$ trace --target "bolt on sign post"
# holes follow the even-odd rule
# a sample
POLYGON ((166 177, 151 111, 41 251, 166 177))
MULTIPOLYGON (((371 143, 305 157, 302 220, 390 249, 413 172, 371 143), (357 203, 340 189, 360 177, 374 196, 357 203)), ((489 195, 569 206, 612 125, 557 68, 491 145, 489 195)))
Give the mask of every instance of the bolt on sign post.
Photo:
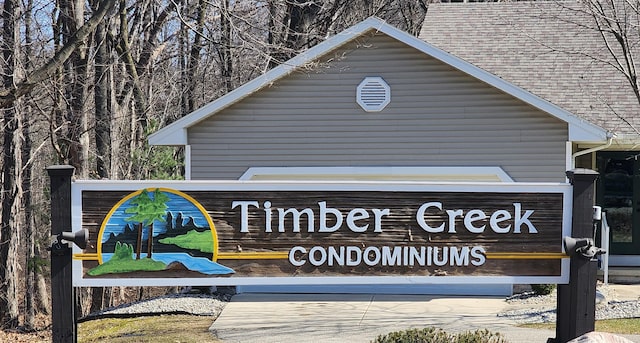
MULTIPOLYGON (((57 240, 50 246, 51 256, 51 288, 52 310, 52 343, 58 343, 77 342, 74 290, 72 284, 72 250, 68 245, 57 240)), ((72 177, 75 168, 69 166, 52 166, 46 169, 50 177, 51 197, 51 236, 56 237, 71 228, 71 200, 72 177)))
POLYGON ((87 228, 92 244, 84 249, 73 246, 73 280, 75 286, 177 286, 290 285, 347 284, 455 284, 470 283, 497 284, 568 283, 569 261, 563 251, 562 238, 569 235, 571 223, 571 185, 562 183, 456 183, 393 182, 167 181, 95 181, 74 181, 72 188, 72 232, 87 228))

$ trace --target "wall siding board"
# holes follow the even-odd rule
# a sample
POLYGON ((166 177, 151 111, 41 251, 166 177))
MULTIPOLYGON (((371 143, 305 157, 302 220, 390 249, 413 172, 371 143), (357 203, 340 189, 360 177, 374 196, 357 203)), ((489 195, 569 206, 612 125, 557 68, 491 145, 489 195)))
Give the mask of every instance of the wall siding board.
MULTIPOLYGON (((516 117, 489 118, 477 120, 477 117, 496 116, 495 112, 477 115, 460 111, 459 118, 450 118, 455 114, 449 114, 439 119, 435 115, 431 115, 429 119, 409 118, 400 116, 390 119, 385 119, 383 114, 368 113, 362 114, 360 118, 345 118, 348 114, 329 115, 325 114, 314 116, 310 113, 306 113, 297 117, 293 122, 280 112, 272 117, 267 114, 257 115, 253 114, 242 116, 246 119, 265 121, 259 125, 253 125, 249 126, 247 122, 222 122, 216 125, 199 124, 198 128, 190 129, 194 136, 205 134, 204 129, 224 131, 225 128, 244 127, 248 130, 259 131, 272 128, 279 130, 289 128, 306 128, 318 131, 328 131, 321 127, 316 126, 323 124, 332 125, 331 129, 347 131, 354 131, 351 125, 356 125, 360 127, 385 127, 391 126, 411 130, 417 130, 425 125, 436 126, 448 130, 465 130, 464 126, 468 125, 471 120, 475 123, 474 127, 496 128, 496 126, 507 127, 511 130, 522 131, 531 130, 534 124, 540 129, 562 131, 566 130, 566 125, 559 128, 557 124, 537 118, 530 120, 520 120, 516 117), (516 126, 514 122, 521 122, 521 126, 516 126)), ((421 114, 426 116, 430 114, 421 114)))
MULTIPOLYGON (((287 148, 283 145, 292 143, 309 145, 309 147, 313 147, 313 145, 322 144, 326 145, 330 144, 337 145, 336 141, 343 137, 336 133, 329 136, 320 137, 316 135, 300 133, 296 133, 288 136, 287 143, 266 143, 261 145, 262 148, 287 148), (314 143, 308 143, 310 139, 313 139, 314 143)), ((509 144, 515 144, 522 148, 533 148, 542 149, 549 148, 548 143, 535 141, 535 137, 509 135, 509 144)), ((357 139, 357 143, 353 143, 352 146, 356 144, 378 144, 381 140, 394 139, 394 132, 381 135, 374 135, 365 133, 361 133, 351 138, 357 139)), ((466 136, 461 133, 451 133, 454 137, 470 139, 473 138, 477 147, 495 148, 502 146, 489 137, 476 137, 466 136)), ((446 136, 438 135, 433 135, 428 142, 417 137, 408 137, 404 139, 403 147, 408 148, 424 148, 424 144, 430 142, 438 144, 437 138, 443 138, 446 136)), ((254 144, 247 144, 245 139, 230 137, 227 140, 225 150, 231 145, 239 151, 244 149, 255 150, 254 144)), ((467 143, 447 143, 447 148, 458 148, 463 149, 467 148, 467 143)), ((277 137, 261 135, 252 137, 254 139, 277 139, 277 137)), ((232 154, 235 152, 228 152, 232 154)))
MULTIPOLYGON (((348 151, 361 152, 370 148, 371 144, 376 144, 375 140, 366 142, 352 142, 348 147, 339 142, 333 142, 321 141, 313 139, 313 143, 305 142, 303 138, 295 141, 287 140, 287 143, 265 143, 258 147, 262 150, 275 150, 288 155, 302 151, 306 154, 326 154, 328 150, 332 152, 339 149, 344 152, 348 151), (294 142, 297 146, 292 146, 294 142)), ((517 148, 521 150, 531 146, 531 144, 524 142, 513 142, 511 146, 491 142, 493 143, 475 143, 475 147, 479 149, 491 149, 500 154, 508 155, 512 158, 516 158, 521 154, 512 150, 517 148)), ((425 144, 421 142, 419 143, 412 143, 392 144, 376 147, 376 154, 386 153, 397 154, 414 154, 410 151, 404 152, 397 150, 425 149, 425 144)), ((436 149, 451 154, 461 150, 468 149, 468 144, 455 142, 448 143, 444 143, 436 141, 426 142, 430 144, 431 150, 436 149)), ((252 144, 235 144, 229 149, 221 149, 216 151, 223 155, 234 155, 243 154, 249 156, 255 153, 256 146, 252 144)), ((543 157, 547 156, 544 152, 538 151, 526 154, 528 159, 532 159, 538 156, 543 157)), ((541 143, 533 145, 540 150, 551 147, 548 144, 541 143)), ((213 150, 208 156, 213 155, 216 150, 213 150)), ((465 153, 455 154, 462 155, 465 153)))
POLYGON ((561 182, 565 180, 565 143, 568 139, 567 124, 410 47, 382 34, 373 34, 337 50, 304 72, 295 72, 188 129, 192 160, 192 179, 238 179, 249 167, 318 166, 501 166, 515 181, 540 181, 561 182), (367 76, 381 76, 391 86, 391 102, 382 112, 366 112, 357 105, 355 98, 357 85, 367 76))
MULTIPOLYGON (((435 166, 439 167, 444 166, 464 166, 469 165, 460 159, 470 159, 474 161, 473 166, 493 166, 496 164, 491 161, 481 161, 473 159, 474 155, 463 155, 459 157, 450 157, 448 153, 444 152, 438 152, 432 155, 438 160, 427 164, 423 157, 415 155, 408 155, 388 156, 388 151, 383 151, 378 154, 373 154, 365 156, 355 156, 351 157, 347 156, 350 153, 355 154, 358 150, 347 150, 343 156, 334 156, 329 152, 325 153, 303 154, 286 154, 278 161, 274 161, 267 156, 235 155, 237 156, 219 155, 215 155, 200 162, 227 160, 229 164, 243 165, 243 162, 250 161, 263 166, 279 167, 292 165, 299 166, 297 162, 313 157, 313 159, 301 166, 334 166, 331 162, 341 162, 338 166, 354 166, 358 165, 367 166, 435 166), (421 161, 421 164, 406 164, 405 161, 421 161), (284 166, 281 162, 287 162, 284 166), (355 162, 363 162, 358 164, 355 162)), ((522 163, 509 165, 503 169, 517 170, 516 166, 521 166, 524 172, 529 164, 536 163, 541 163, 548 159, 544 156, 539 156, 530 160, 528 164, 522 163)), ((552 168, 542 166, 538 168, 532 167, 532 170, 547 170, 552 168)), ((507 155, 506 158, 514 158, 519 157, 516 155, 507 155)))

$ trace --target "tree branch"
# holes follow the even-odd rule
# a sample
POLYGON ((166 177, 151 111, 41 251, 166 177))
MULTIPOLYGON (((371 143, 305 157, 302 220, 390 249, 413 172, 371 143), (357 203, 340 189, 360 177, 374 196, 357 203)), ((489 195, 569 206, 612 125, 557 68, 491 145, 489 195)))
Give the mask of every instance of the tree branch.
POLYGON ((90 19, 82 26, 77 31, 67 44, 60 49, 46 64, 31 73, 13 87, 9 88, 0 89, 0 108, 6 108, 11 106, 15 100, 27 94, 38 84, 50 77, 71 55, 74 51, 84 44, 86 39, 95 29, 98 24, 102 21, 106 14, 114 8, 116 0, 104 0, 98 9, 90 19))

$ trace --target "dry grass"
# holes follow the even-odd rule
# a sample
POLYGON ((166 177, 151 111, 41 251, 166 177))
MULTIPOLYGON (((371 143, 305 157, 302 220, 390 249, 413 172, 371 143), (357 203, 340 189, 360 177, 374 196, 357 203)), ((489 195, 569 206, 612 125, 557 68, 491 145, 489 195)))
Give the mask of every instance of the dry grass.
POLYGON ((47 343, 51 342, 52 338, 50 330, 46 330, 38 331, 31 333, 16 332, 12 332, 4 331, 0 330, 0 342, 25 343, 47 343))
MULTIPOLYGON (((156 316, 117 319, 111 318, 90 320, 78 324, 78 343, 85 343, 99 342, 128 343, 132 342, 143 343, 147 342, 160 343, 222 343, 208 330, 216 317, 187 315, 158 315, 156 316)), ((0 330, 0 342, 23 343, 49 343, 52 339, 50 326, 34 332, 6 331, 0 330)))
POLYGON ((20 330, 10 330, 8 331, 0 330, 0 342, 23 343, 47 343, 51 342, 52 338, 49 315, 40 314, 36 316, 34 324, 35 328, 32 332, 27 332, 20 330))
POLYGON ((208 330, 215 317, 186 315, 159 315, 157 316, 117 319, 111 318, 92 320, 78 324, 78 342, 84 343, 99 342, 105 342, 122 343, 126 342, 181 343, 198 342, 214 343, 221 342, 208 330))
MULTIPOLYGON (((606 332, 616 334, 640 334, 640 318, 627 318, 625 319, 618 319, 600 320, 596 321, 595 325, 596 331, 602 332, 606 332)), ((555 330, 555 323, 536 323, 534 324, 526 324, 520 325, 521 327, 534 328, 546 329, 551 330, 555 330)))

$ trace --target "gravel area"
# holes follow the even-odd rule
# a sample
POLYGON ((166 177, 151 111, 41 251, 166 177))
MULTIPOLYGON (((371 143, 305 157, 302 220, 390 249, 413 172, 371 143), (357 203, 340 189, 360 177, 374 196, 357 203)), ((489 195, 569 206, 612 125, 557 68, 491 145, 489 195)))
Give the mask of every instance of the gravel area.
MULTIPOLYGON (((231 298, 231 294, 186 294, 172 294, 110 308, 100 312, 90 314, 81 320, 86 320, 104 317, 122 317, 152 315, 172 313, 188 314, 217 317, 231 298)), ((556 322, 556 303, 557 299, 556 290, 548 295, 537 295, 532 292, 523 292, 507 298, 508 309, 496 315, 499 317, 510 319, 518 323, 556 322)), ((596 319, 632 318, 640 316, 640 299, 620 301, 616 300, 614 292, 604 286, 598 289, 601 296, 596 307, 596 319)))
MULTIPOLYGON (((498 314, 498 317, 502 317, 511 319, 519 323, 531 323, 556 322, 556 309, 554 305, 553 307, 543 308, 524 308, 506 311, 498 314)), ((611 301, 605 306, 599 305, 596 309, 596 319, 599 320, 606 319, 631 318, 640 317, 640 301, 611 301)))
MULTIPOLYGON (((512 296, 506 299, 510 309, 498 314, 498 317, 508 318, 519 323, 533 323, 556 322, 556 306, 557 296, 555 291, 548 295, 538 296, 531 292, 526 292, 512 296)), ((609 319, 640 317, 640 300, 629 300, 621 301, 615 300, 615 294, 610 290, 605 287, 597 289, 601 295, 597 297, 596 314, 596 320, 609 319)))
POLYGON ((214 294, 210 295, 198 294, 172 294, 126 304, 117 307, 106 309, 100 312, 90 314, 82 319, 93 319, 97 317, 117 317, 136 316, 175 313, 209 316, 217 317, 228 302, 231 296, 226 294, 214 294))

